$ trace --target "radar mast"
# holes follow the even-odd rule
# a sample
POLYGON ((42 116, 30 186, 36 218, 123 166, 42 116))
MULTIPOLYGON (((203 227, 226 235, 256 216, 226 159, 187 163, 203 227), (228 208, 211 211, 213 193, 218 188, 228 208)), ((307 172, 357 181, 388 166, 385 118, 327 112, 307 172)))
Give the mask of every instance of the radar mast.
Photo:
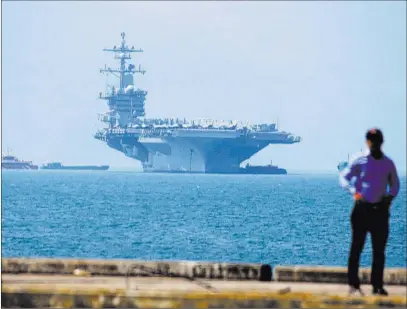
POLYGON ((102 51, 114 53, 114 59, 119 60, 121 66, 117 69, 105 66, 103 69, 100 69, 100 73, 111 74, 119 78, 120 82, 118 89, 112 86, 110 91, 108 90, 105 95, 99 94, 100 99, 108 100, 108 103, 110 110, 106 115, 102 115, 102 121, 109 123, 111 127, 118 125, 121 127, 126 127, 132 124, 134 119, 145 114, 144 103, 147 92, 139 89, 134 89, 134 82, 133 75, 139 73, 144 75, 147 72, 139 65, 137 69, 134 64, 127 64, 127 60, 133 59, 132 58, 130 53, 143 52, 142 48, 136 50, 133 46, 129 47, 126 43, 124 31, 120 34, 122 39, 119 46, 114 45, 113 48, 106 48, 102 51))

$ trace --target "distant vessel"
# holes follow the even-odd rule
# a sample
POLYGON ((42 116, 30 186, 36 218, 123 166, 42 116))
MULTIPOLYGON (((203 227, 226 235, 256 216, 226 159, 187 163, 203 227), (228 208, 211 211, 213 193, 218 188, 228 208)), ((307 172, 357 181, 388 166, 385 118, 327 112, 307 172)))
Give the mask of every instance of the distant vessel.
POLYGON ((349 167, 349 165, 357 159, 368 154, 368 150, 365 150, 361 149, 360 152, 357 152, 355 153, 350 157, 349 153, 348 156, 347 161, 340 161, 337 166, 338 171, 341 172, 348 167, 349 167))
POLYGON ((341 163, 340 161, 337 167, 339 172, 340 170, 340 172, 342 171, 346 168, 347 168, 349 164, 347 164, 349 163, 345 161, 341 161, 341 163))
POLYGON ((247 164, 245 168, 241 168, 239 169, 239 173, 244 174, 282 174, 286 175, 287 174, 287 170, 271 164, 264 166, 256 166, 247 164))
MULTIPOLYGON (((94 137, 105 143, 111 148, 121 152, 127 156, 141 162, 144 172, 175 173, 229 173, 234 174, 242 172, 267 173, 281 173, 281 169, 269 166, 265 167, 257 167, 241 168, 241 164, 263 149, 270 145, 284 144, 289 145, 299 143, 302 138, 291 133, 279 130, 276 123, 249 124, 249 122, 202 119, 191 120, 174 118, 145 118, 145 103, 148 92, 136 87, 133 75, 137 73, 145 74, 146 70, 126 62, 132 58, 131 54, 144 51, 127 45, 125 38, 125 33, 121 33, 122 40, 120 44, 102 50, 114 53, 115 59, 119 61, 119 67, 104 67, 100 72, 116 76, 119 80, 118 85, 109 85, 104 93, 100 92, 98 98, 107 101, 108 111, 103 114, 99 115, 99 119, 105 123, 105 127, 97 132, 94 137)), ((211 89, 204 89, 209 101, 213 99, 211 89)), ((178 98, 174 98, 160 104, 166 104, 178 98)))
POLYGON ((2 158, 2 169, 17 170, 35 170, 39 169, 37 165, 33 165, 31 161, 21 161, 16 157, 12 155, 3 155, 2 158))
POLYGON ((348 156, 348 160, 346 161, 340 161, 337 166, 338 171, 341 172, 346 168, 348 167, 349 163, 349 153, 348 156))
POLYGON ((102 165, 94 166, 96 165, 80 166, 65 166, 63 165, 59 162, 52 162, 54 163, 49 163, 41 166, 41 169, 52 170, 108 170, 110 166, 106 165, 102 165))

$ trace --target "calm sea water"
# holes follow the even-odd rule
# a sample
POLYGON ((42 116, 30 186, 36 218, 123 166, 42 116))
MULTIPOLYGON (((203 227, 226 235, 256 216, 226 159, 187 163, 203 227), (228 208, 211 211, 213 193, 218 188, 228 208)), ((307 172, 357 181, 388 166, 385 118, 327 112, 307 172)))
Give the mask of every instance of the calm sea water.
MULTIPOLYGON (((284 176, 236 175, 190 175, 146 174, 119 172, 16 172, 2 172, 2 256, 109 258, 233 261, 279 264, 346 265, 350 239, 350 227, 349 218, 352 205, 351 198, 338 185, 337 176, 293 175, 284 176)), ((403 176, 400 195, 393 204, 391 218, 391 232, 387 249, 387 266, 406 267, 406 178, 403 176)), ((369 266, 371 259, 371 243, 368 237, 361 264, 369 266)))

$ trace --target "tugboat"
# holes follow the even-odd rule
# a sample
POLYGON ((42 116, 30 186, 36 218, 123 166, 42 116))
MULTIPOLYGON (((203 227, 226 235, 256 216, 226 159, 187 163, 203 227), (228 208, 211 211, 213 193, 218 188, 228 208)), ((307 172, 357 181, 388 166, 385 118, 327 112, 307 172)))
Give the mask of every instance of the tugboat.
POLYGON ((20 160, 16 157, 12 155, 6 154, 8 155, 2 155, 2 169, 13 170, 38 170, 38 166, 37 165, 33 165, 31 161, 22 161, 20 160))

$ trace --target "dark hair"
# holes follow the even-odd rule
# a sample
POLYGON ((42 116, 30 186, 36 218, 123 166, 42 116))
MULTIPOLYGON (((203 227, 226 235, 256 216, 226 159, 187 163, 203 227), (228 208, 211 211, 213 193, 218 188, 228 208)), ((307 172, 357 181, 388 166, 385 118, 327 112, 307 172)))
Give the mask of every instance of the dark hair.
POLYGON ((377 145, 382 145, 384 140, 383 135, 380 129, 372 128, 374 129, 370 129, 366 134, 366 140, 368 140, 372 142, 372 144, 377 145))

